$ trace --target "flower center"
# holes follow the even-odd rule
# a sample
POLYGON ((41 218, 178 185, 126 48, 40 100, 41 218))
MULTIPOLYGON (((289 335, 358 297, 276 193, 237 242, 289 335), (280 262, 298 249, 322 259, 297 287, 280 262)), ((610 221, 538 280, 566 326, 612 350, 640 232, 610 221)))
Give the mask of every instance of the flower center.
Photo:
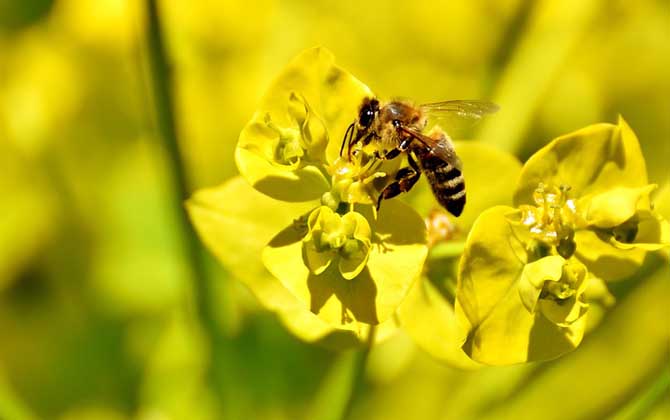
POLYGON ((334 212, 330 207, 322 206, 311 213, 308 220, 308 230, 303 240, 303 247, 306 265, 315 274, 321 274, 331 263, 334 258, 339 257, 338 267, 343 277, 349 280, 357 276, 364 268, 368 258, 371 245, 371 231, 369 223, 362 215, 356 212, 350 212, 342 216, 334 212))
MULTIPOLYGON (((376 198, 384 184, 384 180, 387 176, 386 166, 387 162, 377 158, 373 155, 360 151, 353 156, 351 160, 341 157, 336 160, 328 169, 332 177, 332 188, 323 201, 323 205, 328 205, 327 201, 367 204, 371 204, 375 203, 376 198)), ((397 165, 396 161, 388 163, 397 165)))
POLYGON ((301 136, 300 131, 296 128, 289 127, 289 128, 280 127, 273 122, 268 113, 265 118, 265 122, 268 128, 275 132, 277 136, 272 146, 272 155, 273 161, 281 165, 293 166, 298 165, 303 157, 305 156, 306 152, 301 143, 301 136))
POLYGON ((527 227, 532 237, 546 246, 555 247, 559 255, 568 258, 575 252, 574 235, 577 216, 577 208, 575 200, 568 196, 570 186, 562 185, 558 187, 546 186, 541 182, 533 194, 534 205, 524 205, 520 206, 522 213, 522 224, 527 227))

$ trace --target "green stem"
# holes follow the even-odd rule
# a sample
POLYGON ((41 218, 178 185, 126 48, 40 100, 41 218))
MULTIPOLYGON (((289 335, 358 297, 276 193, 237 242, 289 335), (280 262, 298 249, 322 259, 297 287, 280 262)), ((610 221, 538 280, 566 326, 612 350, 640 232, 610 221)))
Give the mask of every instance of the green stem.
POLYGON ((193 273, 195 299, 197 307, 197 312, 212 347, 210 379, 214 385, 221 382, 214 380, 217 375, 224 373, 223 359, 225 339, 218 327, 213 306, 210 299, 212 293, 207 277, 205 254, 186 212, 183 203, 190 195, 184 161, 180 152, 176 123, 172 90, 174 86, 172 68, 168 63, 157 4, 156 0, 146 0, 147 17, 145 38, 146 38, 151 87, 157 127, 160 137, 167 152, 169 170, 173 180, 173 187, 176 199, 174 205, 178 214, 176 228, 180 231, 185 255, 188 259, 193 273))
POLYGON ((434 259, 454 258, 460 256, 464 252, 465 246, 465 241, 446 241, 448 242, 443 242, 436 245, 431 249, 430 248, 429 259, 436 260, 434 259))
POLYGON ((367 361, 374 341, 376 330, 374 326, 371 326, 365 348, 356 353, 356 357, 354 359, 354 375, 350 394, 346 405, 342 414, 342 420, 350 418, 354 404, 364 387, 365 370, 367 365, 367 361))
POLYGON ((364 385, 364 375, 368 358, 375 337, 375 327, 371 327, 365 347, 361 349, 342 352, 334 362, 325 378, 308 414, 307 418, 317 420, 343 420, 349 418, 354 404, 364 385))
POLYGON ((611 420, 640 420, 648 417, 656 405, 662 402, 667 397, 670 390, 670 368, 665 367, 662 371, 660 375, 640 394, 615 415, 611 420))

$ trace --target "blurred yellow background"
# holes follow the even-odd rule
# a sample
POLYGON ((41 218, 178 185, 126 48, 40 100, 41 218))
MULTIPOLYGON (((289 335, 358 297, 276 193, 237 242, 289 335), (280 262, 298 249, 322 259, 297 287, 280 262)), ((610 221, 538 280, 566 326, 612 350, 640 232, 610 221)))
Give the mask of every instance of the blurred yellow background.
MULTIPOLYGON (((198 291, 179 225, 181 208, 167 151, 157 132, 147 56, 145 4, 136 0, 0 0, 0 311, 0 419, 286 419, 319 417, 319 387, 329 380, 329 369, 341 357, 337 352, 298 342, 211 258, 207 257, 207 306, 213 308, 213 326, 200 322, 198 291)), ((217 184, 237 174, 232 155, 238 135, 272 79, 295 54, 316 44, 329 48, 340 63, 382 97, 409 97, 421 102, 472 98, 493 99, 502 110, 478 129, 477 137, 524 159, 554 137, 595 122, 614 122, 621 113, 639 136, 651 181, 659 184, 659 208, 666 218, 670 217, 670 4, 664 0, 622 1, 585 0, 369 1, 224 1, 159 1, 159 14, 174 75, 175 114, 188 191, 217 184)), ((477 419, 482 418, 668 418, 669 398, 657 405, 659 392, 667 397, 670 289, 667 262, 652 256, 641 275, 611 286, 618 303, 577 351, 553 362, 467 372, 437 364, 400 334, 373 351, 364 389, 353 407, 353 418, 477 419)))

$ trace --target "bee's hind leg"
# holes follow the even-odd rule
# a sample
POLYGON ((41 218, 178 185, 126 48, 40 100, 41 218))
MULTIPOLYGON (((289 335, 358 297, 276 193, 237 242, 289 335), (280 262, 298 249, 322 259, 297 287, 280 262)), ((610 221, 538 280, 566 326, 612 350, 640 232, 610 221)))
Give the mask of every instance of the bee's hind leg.
POLYGON ((397 173, 394 182, 385 187, 379 196, 376 207, 378 211, 382 200, 392 198, 403 192, 408 192, 420 178, 421 173, 419 167, 408 153, 408 160, 410 167, 401 168, 397 173))

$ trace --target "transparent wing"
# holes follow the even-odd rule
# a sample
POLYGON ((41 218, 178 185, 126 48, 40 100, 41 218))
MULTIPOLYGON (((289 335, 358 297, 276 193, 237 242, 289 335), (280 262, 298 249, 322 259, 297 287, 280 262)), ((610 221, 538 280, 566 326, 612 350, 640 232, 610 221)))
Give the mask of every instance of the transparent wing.
POLYGON ((473 119, 478 120, 487 115, 497 112, 500 107, 496 104, 488 101, 480 100, 450 100, 452 101, 447 101, 424 104, 420 105, 421 110, 427 114, 437 116, 441 115, 452 114, 465 119, 473 119))
POLYGON ((438 124, 452 135, 457 137, 469 129, 483 118, 498 111, 500 107, 496 104, 488 101, 480 100, 453 100, 440 102, 424 104, 420 105, 420 109, 427 117, 430 125, 438 124))

